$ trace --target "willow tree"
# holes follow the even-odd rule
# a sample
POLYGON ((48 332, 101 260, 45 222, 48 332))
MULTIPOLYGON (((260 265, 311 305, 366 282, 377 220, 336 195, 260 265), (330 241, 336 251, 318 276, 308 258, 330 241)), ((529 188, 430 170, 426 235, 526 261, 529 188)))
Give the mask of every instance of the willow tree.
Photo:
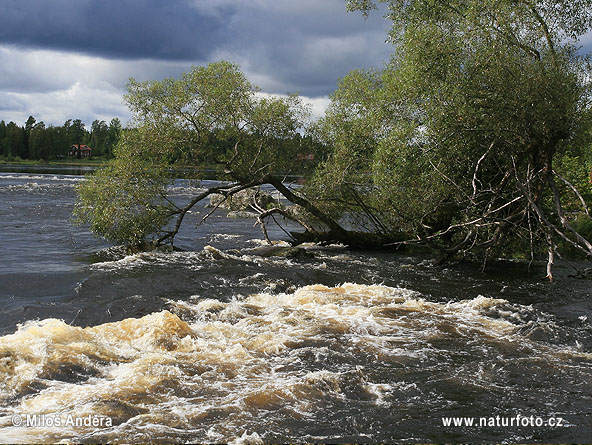
MULTIPOLYGON (((331 158, 318 173, 310 192, 322 195, 324 208, 355 215, 372 229, 385 234, 403 230, 413 235, 415 241, 438 247, 448 256, 482 251, 484 257, 522 250, 533 255, 541 245, 548 253, 548 279, 552 279, 552 266, 560 244, 591 256, 592 245, 573 225, 574 215, 589 215, 585 190, 580 190, 555 166, 568 152, 590 150, 589 142, 581 136, 590 129, 590 71, 586 59, 577 56, 575 42, 591 28, 592 1, 490 0, 381 0, 393 25, 388 35, 395 48, 392 59, 383 71, 355 71, 342 80, 321 127, 326 142, 335 147, 331 158)), ((370 0, 350 0, 347 7, 367 14, 380 5, 370 0)))
MULTIPOLYGON (((109 167, 99 171, 79 187, 79 197, 74 213, 79 222, 88 223, 93 232, 111 241, 128 244, 137 244, 150 240, 158 244, 173 241, 187 213, 201 201, 214 193, 222 194, 225 199, 247 188, 270 184, 291 201, 303 205, 312 213, 332 224, 331 220, 281 182, 283 177, 298 166, 299 145, 293 143, 308 116, 308 110, 297 96, 269 97, 259 94, 236 65, 224 61, 196 68, 178 78, 168 78, 161 81, 138 82, 132 79, 125 99, 134 116, 131 129, 124 132, 115 150, 115 159, 109 167), (181 168, 188 179, 199 180, 199 167, 205 163, 220 165, 225 182, 197 193, 188 202, 180 203, 170 196, 171 168, 181 168)), ((281 207, 260 210, 259 219, 262 224, 265 218, 275 213, 282 213, 291 218, 281 207)))

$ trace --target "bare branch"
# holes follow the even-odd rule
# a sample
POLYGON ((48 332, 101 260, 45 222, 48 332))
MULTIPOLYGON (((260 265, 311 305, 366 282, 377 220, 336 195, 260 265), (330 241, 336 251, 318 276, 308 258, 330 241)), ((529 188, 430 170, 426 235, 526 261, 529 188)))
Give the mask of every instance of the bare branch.
POLYGON ((204 224, 207 219, 226 201, 229 197, 229 195, 224 195, 223 199, 218 202, 211 211, 206 214, 200 221, 200 222, 196 224, 196 227, 198 227, 203 224, 204 224))
POLYGON ((563 226, 571 232, 576 238, 579 244, 584 245, 588 250, 588 254, 592 256, 592 244, 578 233, 569 223, 567 219, 564 215, 559 194, 552 174, 549 174, 547 178, 548 182, 553 193, 554 200, 556 205, 557 213, 563 226))
POLYGON ((554 263, 554 258, 555 248, 551 235, 549 231, 547 231, 548 256, 547 267, 547 274, 545 278, 549 279, 550 282, 554 282, 553 281, 552 267, 554 263))
POLYGON ((324 213, 309 201, 296 194, 285 186, 278 178, 272 177, 268 177, 267 182, 272 185, 287 199, 291 202, 299 205, 305 209, 328 227, 335 236, 343 240, 347 240, 347 231, 340 226, 334 219, 324 213))
POLYGON ((587 250, 572 240, 568 237, 552 223, 548 219, 533 199, 532 194, 528 192, 518 177, 515 171, 517 181, 516 182, 517 186, 522 192, 525 197, 543 225, 552 230, 568 243, 577 249, 589 256, 592 252, 587 250))
POLYGON ((251 172, 251 174, 254 167, 262 152, 263 146, 263 141, 260 141, 257 153, 254 157, 252 162, 249 168, 249 172, 251 172))
POLYGON ((260 180, 242 185, 232 184, 210 188, 194 197, 186 206, 174 212, 171 212, 171 216, 178 215, 178 217, 173 230, 167 232, 162 236, 156 240, 156 244, 161 244, 166 240, 170 239, 171 245, 174 241, 174 238, 178 232, 186 215, 196 204, 210 195, 216 193, 231 195, 247 188, 253 187, 261 184, 260 180))
POLYGON ((261 224, 264 235, 269 244, 272 244, 267 234, 265 223, 265 218, 271 216, 274 220, 280 229, 289 236, 292 240, 296 241, 293 235, 286 231, 275 219, 273 215, 276 214, 280 214, 285 218, 293 221, 297 223, 310 232, 314 232, 314 229, 307 225, 307 224, 291 215, 283 209, 279 208, 275 208, 263 211, 258 215, 256 224, 261 224))
POLYGON ((556 176, 570 188, 576 195, 580 201, 585 212, 590 218, 591 215, 584 199, 582 196, 575 187, 574 185, 573 185, 566 179, 553 170, 552 173, 556 176))
POLYGON ((493 147, 495 143, 493 141, 487 150, 481 157, 476 164, 473 176, 472 184, 473 188, 473 197, 474 199, 477 193, 477 176, 480 165, 485 158, 489 153, 493 147))

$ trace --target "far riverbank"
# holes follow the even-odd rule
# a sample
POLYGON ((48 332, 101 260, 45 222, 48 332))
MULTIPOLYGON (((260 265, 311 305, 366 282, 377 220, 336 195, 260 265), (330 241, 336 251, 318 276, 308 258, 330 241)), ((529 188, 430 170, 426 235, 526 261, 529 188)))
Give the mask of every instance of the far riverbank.
POLYGON ((106 166, 110 163, 111 159, 100 158, 84 159, 78 159, 73 157, 69 158, 65 158, 47 161, 41 160, 34 160, 15 158, 4 158, 0 157, 0 166, 10 165, 11 166, 46 166, 50 165, 57 166, 81 166, 102 167, 106 166))

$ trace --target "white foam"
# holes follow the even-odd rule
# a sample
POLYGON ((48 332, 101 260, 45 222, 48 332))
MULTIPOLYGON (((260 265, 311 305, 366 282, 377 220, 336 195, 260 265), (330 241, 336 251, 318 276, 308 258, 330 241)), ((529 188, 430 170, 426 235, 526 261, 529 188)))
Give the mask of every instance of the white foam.
MULTIPOLYGON (((292 293, 273 294, 261 293, 224 302, 205 298, 194 302, 168 301, 172 311, 182 313, 185 320, 168 311, 87 328, 74 327, 55 319, 27 322, 13 335, 0 337, 0 378, 6 383, 0 391, 5 411, 24 413, 95 413, 122 417, 125 422, 104 440, 130 440, 172 430, 189 430, 208 418, 211 424, 202 432, 204 440, 255 442, 262 438, 256 433, 257 417, 281 408, 296 417, 311 417, 325 398, 348 403, 348 390, 363 391, 376 406, 389 406, 397 393, 421 394, 421 389, 413 382, 373 382, 360 357, 372 357, 376 364, 403 362, 421 366, 447 358, 446 345, 453 341, 465 341, 504 353, 509 349, 510 359, 523 352, 560 368, 569 354, 585 359, 581 352, 537 343, 521 335, 517 325, 507 319, 488 317, 489 311, 499 308, 513 309, 506 301, 482 296, 459 302, 441 303, 428 301, 412 290, 382 286, 371 286, 346 283, 333 288, 321 285, 306 286, 292 293), (92 373, 89 378, 71 382, 60 381, 59 374, 70 367, 92 373), (356 364, 335 368, 334 356, 356 364), (43 383, 46 389, 23 396, 27 389, 43 383), (436 341, 443 345, 437 350, 432 344, 436 341)), ((36 442, 48 437, 54 442, 69 438, 92 437, 93 430, 61 431, 42 429, 24 430, 23 441, 36 442)), ((487 390, 496 388, 492 375, 485 367, 473 375, 461 365, 455 378, 468 379, 487 390)), ((134 262, 149 260, 157 253, 132 255, 119 261, 134 262)), ((211 247, 210 252, 216 257, 220 252, 211 247)))

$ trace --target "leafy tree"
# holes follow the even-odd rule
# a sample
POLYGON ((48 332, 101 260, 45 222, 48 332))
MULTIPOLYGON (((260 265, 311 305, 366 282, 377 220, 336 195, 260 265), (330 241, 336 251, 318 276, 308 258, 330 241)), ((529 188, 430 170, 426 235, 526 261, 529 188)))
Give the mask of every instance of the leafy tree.
POLYGON ((107 133, 106 137, 105 146, 105 153, 109 158, 113 157, 113 150, 119 141, 120 137, 121 137, 122 127, 120 120, 117 118, 113 118, 110 122, 107 133))
POLYGON ((46 160, 49 159, 49 150, 48 141, 45 124, 41 121, 33 126, 29 134, 29 157, 32 159, 42 159, 46 160))
MULTIPOLYGON (((560 242, 592 256, 592 244, 578 233, 565 209, 566 201, 578 206, 578 213, 587 213, 587 203, 577 188, 555 169, 555 162, 581 142, 580 134, 589 127, 589 68, 586 60, 577 56, 574 41, 591 27, 592 10, 590 1, 506 0, 384 0, 392 26, 389 36, 396 49, 386 70, 353 72, 342 81, 320 130, 335 150, 313 183, 313 192, 329 185, 324 204, 334 212, 353 213, 382 234, 404 229, 418 241, 440 248, 446 257, 477 251, 494 254, 523 249, 534 254, 538 246, 545 245, 548 252, 548 278, 553 279, 551 270, 560 242)), ((369 0, 349 0, 348 8, 368 13, 378 5, 369 0)))
MULTIPOLYGON (((195 67, 178 79, 168 78, 161 81, 138 82, 131 78, 125 100, 134 114, 133 130, 124 131, 115 151, 115 160, 108 168, 101 170, 81 186, 75 214, 80 222, 90 222, 92 231, 112 241, 136 244, 151 236, 156 242, 173 242, 186 214, 201 200, 213 193, 221 193, 227 197, 247 188, 264 184, 272 184, 290 198, 294 193, 283 185, 279 175, 290 171, 298 154, 298 147, 285 143, 295 137, 308 113, 298 97, 270 98, 260 96, 236 65, 222 61, 203 67, 195 67), (220 165, 230 183, 205 190, 186 203, 175 202, 168 192, 167 186, 170 182, 169 172, 171 167, 183 167, 190 178, 198 178, 197 168, 192 174, 191 169, 203 162, 212 162, 220 165), (232 142, 229 150, 214 150, 213 140, 232 142)), ((280 208, 268 212, 262 209, 261 219, 267 216, 280 208)))
POLYGON ((36 119, 32 116, 31 117, 30 115, 25 124, 24 131, 25 131, 24 136, 24 150, 22 154, 20 156, 23 158, 28 158, 30 157, 29 148, 29 141, 32 129, 33 129, 36 123, 36 119))
MULTIPOLYGON (((68 131, 70 143, 71 144, 79 146, 85 143, 86 132, 85 125, 80 119, 76 119, 72 121, 71 125, 68 125, 68 131)), ((77 152, 77 158, 81 159, 81 152, 79 149, 77 152)), ((70 120, 65 123, 69 124, 70 120)))
POLYGON ((25 130, 23 127, 19 127, 16 123, 10 121, 6 128, 6 139, 8 147, 8 151, 7 155, 9 156, 25 158, 27 153, 25 142, 25 130))
POLYGON ((32 130, 35 125, 36 121, 36 120, 33 116, 29 116, 25 124, 25 131, 28 133, 32 130))
POLYGON ((93 155, 101 155, 105 154, 106 150, 107 141, 109 128, 105 121, 94 120, 91 126, 91 132, 90 143, 89 143, 93 150, 93 155))
MULTIPOLYGON (((486 256, 509 254, 522 250, 534 256, 542 245, 548 251, 548 279, 560 243, 592 256, 592 244, 575 229, 575 219, 588 214, 589 195, 581 187, 585 174, 569 175, 589 145, 584 136, 590 127, 589 85, 590 71, 586 60, 576 54, 575 39, 591 28, 592 1, 554 2, 539 0, 381 0, 393 25, 389 37, 397 49, 385 70, 354 71, 341 81, 325 118, 313 129, 320 146, 332 148, 305 189, 296 193, 283 185, 278 174, 295 168, 301 148, 294 141, 303 116, 298 98, 270 99, 258 96, 237 67, 224 61, 195 69, 178 79, 141 83, 131 81, 126 99, 135 116, 136 131, 126 131, 117 147, 115 164, 82 186, 76 211, 80 221, 88 221, 95 232, 115 241, 138 242, 152 234, 157 242, 172 241, 185 215, 198 201, 217 191, 229 196, 251 185, 272 184, 289 200, 303 207, 316 225, 298 218, 307 230, 299 239, 338 241, 357 246, 391 245, 403 235, 411 235, 409 242, 420 242, 441 249, 445 258, 480 251, 486 256), (222 165, 231 184, 207 190, 182 207, 166 194, 166 170, 171 166, 193 165, 209 161, 222 165)), ((377 5, 372 0, 350 0, 347 7, 367 13, 377 5)), ((261 219, 282 209, 261 212, 261 219)))
POLYGON ((70 146, 68 132, 66 128, 62 126, 57 126, 59 127, 50 128, 53 147, 53 154, 56 156, 64 156, 68 153, 70 146))
POLYGON ((4 120, 3 120, 1 121, 0 122, 0 155, 3 156, 8 156, 9 152, 9 148, 8 141, 6 135, 6 124, 4 120))

